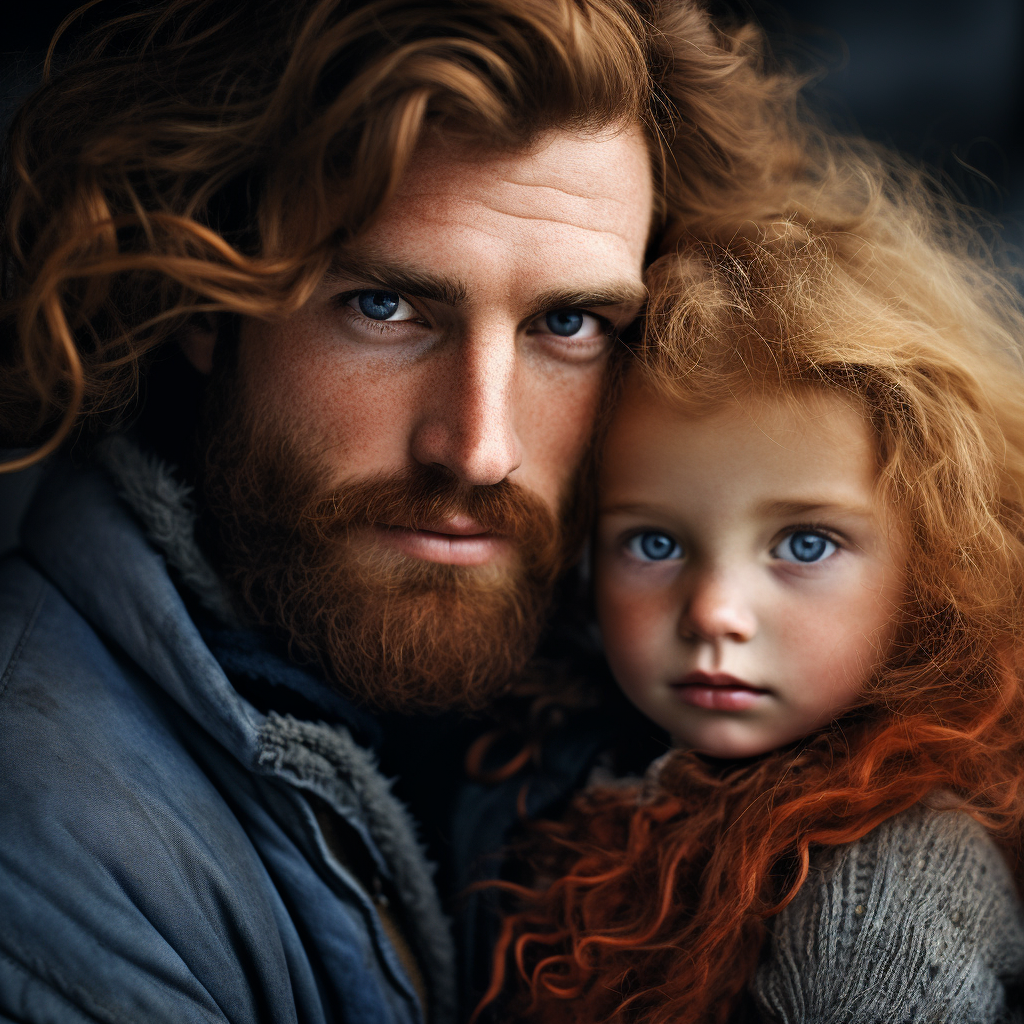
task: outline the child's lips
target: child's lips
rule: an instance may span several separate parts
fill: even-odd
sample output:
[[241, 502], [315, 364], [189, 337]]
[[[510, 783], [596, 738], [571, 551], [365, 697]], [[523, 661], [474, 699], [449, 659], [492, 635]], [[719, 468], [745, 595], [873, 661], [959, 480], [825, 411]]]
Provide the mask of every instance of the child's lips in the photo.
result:
[[689, 673], [678, 681], [672, 684], [672, 688], [683, 703], [699, 708], [722, 711], [738, 711], [748, 709], [771, 692], [764, 688], [754, 686], [725, 673], [712, 673], [696, 670]]

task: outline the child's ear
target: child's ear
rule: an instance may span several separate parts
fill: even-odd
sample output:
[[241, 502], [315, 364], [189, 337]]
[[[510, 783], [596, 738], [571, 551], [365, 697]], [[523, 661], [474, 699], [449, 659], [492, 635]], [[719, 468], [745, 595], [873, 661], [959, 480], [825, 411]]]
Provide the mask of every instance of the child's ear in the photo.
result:
[[205, 375], [209, 375], [213, 368], [213, 358], [217, 337], [215, 322], [211, 316], [205, 314], [190, 318], [189, 322], [176, 338], [179, 347], [187, 359], [196, 370]]

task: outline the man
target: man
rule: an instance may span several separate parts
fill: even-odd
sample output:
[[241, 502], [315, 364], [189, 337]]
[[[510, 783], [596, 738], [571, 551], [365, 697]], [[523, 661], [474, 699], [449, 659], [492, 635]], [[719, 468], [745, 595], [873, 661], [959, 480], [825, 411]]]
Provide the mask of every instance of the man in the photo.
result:
[[174, 0], [157, 10], [125, 14], [87, 32], [22, 110], [11, 133], [4, 252], [3, 427], [7, 444], [38, 446], [29, 460], [60, 450], [26, 519], [21, 550], [0, 568], [0, 696], [2, 797], [0, 1016], [15, 1021], [445, 1021], [455, 1013], [451, 944], [413, 824], [375, 767], [383, 710], [479, 709], [520, 670], [536, 641], [555, 580], [580, 546], [578, 478], [614, 344], [643, 304], [642, 266], [653, 236], [765, 209], [777, 169], [795, 163], [778, 119], [779, 91], [691, 6], [608, 0], [463, 0], [457, 3]]

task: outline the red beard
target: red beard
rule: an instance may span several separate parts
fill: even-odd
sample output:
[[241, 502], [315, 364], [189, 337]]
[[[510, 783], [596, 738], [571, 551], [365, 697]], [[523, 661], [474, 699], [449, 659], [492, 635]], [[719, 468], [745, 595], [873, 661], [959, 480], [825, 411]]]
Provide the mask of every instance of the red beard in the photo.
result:
[[[580, 538], [579, 528], [563, 529], [540, 499], [507, 480], [493, 486], [466, 487], [445, 469], [422, 466], [409, 475], [363, 479], [332, 489], [324, 488], [325, 469], [295, 440], [284, 438], [227, 402], [209, 432], [202, 490], [217, 567], [252, 618], [287, 639], [294, 656], [318, 663], [337, 686], [359, 702], [381, 710], [418, 711], [483, 708], [521, 671], [537, 643], [556, 577]], [[402, 554], [374, 540], [382, 526], [413, 528], [444, 520], [461, 513], [510, 542], [512, 556], [498, 565], [464, 566], [430, 562]]]

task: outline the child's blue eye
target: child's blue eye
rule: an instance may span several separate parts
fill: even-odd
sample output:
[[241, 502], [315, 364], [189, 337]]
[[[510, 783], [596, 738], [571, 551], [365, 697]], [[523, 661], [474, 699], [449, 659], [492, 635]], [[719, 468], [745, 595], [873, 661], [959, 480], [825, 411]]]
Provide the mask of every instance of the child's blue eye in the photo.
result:
[[837, 548], [835, 542], [818, 533], [806, 531], [798, 531], [789, 535], [778, 545], [773, 553], [778, 557], [787, 561], [806, 564], [818, 562], [830, 556]]
[[644, 561], [661, 561], [681, 557], [682, 549], [674, 539], [663, 533], [651, 531], [635, 535], [628, 542], [627, 547], [631, 554]]

